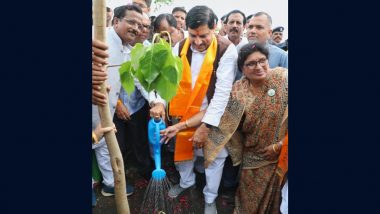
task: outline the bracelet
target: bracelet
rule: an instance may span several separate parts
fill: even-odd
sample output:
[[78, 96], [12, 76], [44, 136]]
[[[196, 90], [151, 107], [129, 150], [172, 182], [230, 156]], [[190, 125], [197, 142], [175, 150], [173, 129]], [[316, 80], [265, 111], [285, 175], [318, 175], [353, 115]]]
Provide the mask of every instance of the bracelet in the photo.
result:
[[276, 143], [275, 145], [274, 143], [272, 147], [274, 152], [277, 153], [276, 149], [275, 151], [275, 147]]
[[95, 145], [96, 144], [99, 142], [97, 138], [95, 133], [93, 131], [92, 133], [92, 141]]
[[189, 128], [188, 121], [189, 120], [185, 120], [185, 127], [188, 128]]

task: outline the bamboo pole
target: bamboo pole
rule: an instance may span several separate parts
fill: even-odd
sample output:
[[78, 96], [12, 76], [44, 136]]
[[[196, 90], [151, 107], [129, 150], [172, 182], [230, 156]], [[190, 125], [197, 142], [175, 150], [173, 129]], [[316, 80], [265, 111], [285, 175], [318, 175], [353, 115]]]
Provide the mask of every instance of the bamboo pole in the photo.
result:
[[[123, 160], [117, 140], [114, 132], [109, 132], [104, 135], [106, 142], [109, 151], [114, 178], [115, 198], [116, 207], [119, 214], [129, 214], [130, 212], [129, 206], [126, 193], [126, 185], [124, 167]], [[94, 34], [94, 38], [103, 42], [106, 42], [106, 4], [105, 0], [93, 0], [93, 18]], [[112, 127], [113, 123], [112, 118], [110, 112], [109, 101], [107, 98], [107, 104], [104, 106], [98, 106], [101, 122], [102, 127]], [[101, 86], [101, 92], [108, 97], [108, 94], [106, 90], [106, 83], [104, 82]]]

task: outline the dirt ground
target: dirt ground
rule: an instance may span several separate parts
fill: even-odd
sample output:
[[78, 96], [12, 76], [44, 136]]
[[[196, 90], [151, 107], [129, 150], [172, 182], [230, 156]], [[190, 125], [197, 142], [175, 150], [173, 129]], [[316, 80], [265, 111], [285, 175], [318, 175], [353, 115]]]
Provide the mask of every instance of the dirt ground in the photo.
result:
[[[204, 174], [196, 172], [196, 189], [187, 190], [176, 199], [176, 203], [180, 203], [180, 213], [187, 214], [202, 214], [204, 211], [204, 199], [202, 191], [205, 184], [205, 178]], [[130, 208], [131, 214], [138, 214], [142, 203], [145, 191], [149, 182], [149, 181], [139, 175], [132, 159], [126, 166], [126, 173], [127, 183], [133, 185], [136, 191], [132, 195], [128, 196], [128, 201]], [[92, 210], [93, 214], [117, 214], [116, 209], [115, 202], [113, 197], [104, 197], [101, 193], [101, 184], [95, 188], [97, 199], [97, 205]], [[225, 189], [222, 184], [219, 190], [219, 195], [217, 199], [217, 209], [219, 214], [230, 214], [233, 212], [234, 202], [234, 189]], [[162, 160], [163, 168], [166, 172], [169, 179], [173, 185], [178, 183], [179, 175], [172, 164], [173, 158], [172, 154], [163, 149], [162, 154]]]

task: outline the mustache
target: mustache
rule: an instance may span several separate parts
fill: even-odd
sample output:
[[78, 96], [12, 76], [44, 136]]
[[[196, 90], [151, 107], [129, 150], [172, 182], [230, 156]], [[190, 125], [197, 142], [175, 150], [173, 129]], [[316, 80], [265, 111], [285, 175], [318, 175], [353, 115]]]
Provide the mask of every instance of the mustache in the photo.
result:
[[229, 31], [232, 32], [233, 32], [233, 31], [238, 33], [239, 32], [237, 28], [233, 28]]

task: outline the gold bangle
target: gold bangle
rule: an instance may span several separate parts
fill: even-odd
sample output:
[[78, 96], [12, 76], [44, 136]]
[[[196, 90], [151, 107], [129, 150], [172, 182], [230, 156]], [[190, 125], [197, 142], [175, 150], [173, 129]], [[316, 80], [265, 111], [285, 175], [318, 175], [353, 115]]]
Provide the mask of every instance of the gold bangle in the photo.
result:
[[188, 120], [185, 120], [185, 127], [188, 128], [189, 128], [188, 124]]
[[274, 152], [277, 153], [275, 149], [275, 145], [277, 144], [273, 144], [273, 146], [272, 147]]
[[93, 131], [92, 133], [93, 143], [96, 144], [99, 142], [95, 133]]

